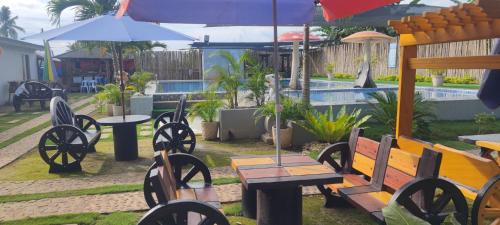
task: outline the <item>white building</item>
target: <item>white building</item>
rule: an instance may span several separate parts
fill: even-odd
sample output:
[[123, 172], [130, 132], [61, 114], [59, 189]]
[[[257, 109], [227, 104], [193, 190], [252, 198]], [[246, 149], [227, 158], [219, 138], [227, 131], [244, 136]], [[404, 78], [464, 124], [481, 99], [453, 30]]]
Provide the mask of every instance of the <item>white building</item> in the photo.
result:
[[37, 45], [22, 41], [1, 37], [0, 38], [0, 104], [4, 104], [7, 103], [9, 95], [9, 81], [38, 80], [37, 55], [36, 57], [35, 51], [39, 50], [43, 50], [43, 46]]

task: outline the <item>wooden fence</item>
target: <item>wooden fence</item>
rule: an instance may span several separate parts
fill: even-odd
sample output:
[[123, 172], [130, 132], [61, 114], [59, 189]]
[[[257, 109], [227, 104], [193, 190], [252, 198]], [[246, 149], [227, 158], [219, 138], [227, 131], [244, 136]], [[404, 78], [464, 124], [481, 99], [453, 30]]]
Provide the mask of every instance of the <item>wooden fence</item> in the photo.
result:
[[[356, 74], [363, 56], [363, 46], [360, 44], [344, 44], [336, 46], [324, 47], [311, 52], [311, 66], [312, 74], [326, 74], [325, 67], [330, 63], [334, 62], [334, 73], [339, 73]], [[492, 40], [480, 40], [476, 41], [472, 41], [419, 46], [418, 53], [418, 57], [445, 57], [462, 56], [487, 55], [491, 53]], [[388, 68], [389, 44], [373, 44], [372, 49], [373, 75], [376, 77], [388, 75], [394, 75], [398, 74], [398, 68]], [[481, 81], [484, 70], [448, 70], [446, 76], [451, 77], [461, 77], [470, 76]], [[416, 74], [428, 76], [428, 71], [424, 70], [418, 70]]]
[[189, 51], [173, 51], [151, 52], [146, 52], [141, 55], [139, 54], [135, 55], [136, 68], [141, 68], [145, 71], [148, 71], [158, 75], [158, 80], [197, 80], [202, 79], [201, 66], [201, 53], [197, 50], [193, 50]]

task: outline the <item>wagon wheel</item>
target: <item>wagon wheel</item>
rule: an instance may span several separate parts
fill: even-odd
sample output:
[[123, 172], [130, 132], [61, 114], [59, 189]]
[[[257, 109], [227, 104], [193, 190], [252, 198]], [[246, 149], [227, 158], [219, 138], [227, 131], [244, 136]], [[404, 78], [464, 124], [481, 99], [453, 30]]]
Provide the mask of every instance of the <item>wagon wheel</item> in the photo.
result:
[[[331, 167], [336, 171], [334, 172], [340, 173], [344, 172], [349, 152], [349, 147], [347, 143], [338, 143], [329, 146], [324, 149], [319, 155], [317, 161], [322, 164], [326, 164], [326, 165]], [[322, 185], [317, 186], [321, 193], [328, 197], [331, 196], [333, 191], [329, 187]], [[340, 161], [338, 162], [338, 158]]]
[[[175, 112], [166, 112], [157, 117], [154, 124], [154, 129], [158, 129], [159, 127], [168, 123], [170, 123], [174, 122], [173, 120]], [[189, 127], [189, 123], [184, 114], [181, 116], [180, 123], [184, 124]]]
[[42, 135], [38, 146], [40, 155], [45, 162], [50, 165], [54, 165], [64, 167], [72, 166], [80, 163], [85, 157], [87, 153], [88, 142], [84, 133], [77, 128], [69, 125], [60, 125], [50, 129]]
[[[165, 205], [161, 204], [150, 210], [139, 220], [138, 225], [185, 225], [189, 224], [208, 225], [229, 225], [229, 223], [223, 214], [215, 207], [204, 202], [192, 200], [174, 200]], [[197, 220], [197, 223], [193, 223], [193, 219]]]
[[150, 167], [147, 172], [144, 179], [143, 188], [143, 192], [145, 200], [148, 206], [151, 208], [156, 207], [154, 206], [158, 205], [158, 200], [154, 197], [156, 196], [153, 185], [150, 178], [151, 171], [157, 167], [157, 165], [155, 161]]
[[171, 164], [173, 171], [174, 177], [176, 180], [177, 187], [189, 188], [200, 187], [200, 183], [190, 182], [197, 175], [203, 177], [203, 184], [201, 184], [202, 188], [204, 186], [211, 185], [212, 182], [210, 172], [207, 166], [199, 159], [192, 155], [181, 153], [178, 153], [169, 155], [169, 161]]
[[183, 124], [179, 123], [168, 123], [159, 128], [155, 133], [153, 138], [153, 142], [154, 150], [157, 151], [161, 150], [172, 151], [172, 153], [181, 152], [190, 154], [194, 151], [196, 143], [196, 137], [193, 131], [187, 126]]
[[101, 128], [99, 124], [92, 118], [88, 116], [84, 115], [76, 115], [75, 118], [75, 122], [76, 124], [82, 131], [87, 132], [96, 132], [101, 131]]
[[486, 224], [496, 225], [500, 224], [500, 175], [496, 175], [487, 182], [479, 192], [473, 204], [471, 214], [472, 225], [488, 225]]
[[459, 189], [454, 185], [446, 180], [440, 179], [427, 178], [425, 179], [418, 179], [405, 185], [396, 192], [392, 197], [391, 202], [395, 201], [411, 213], [416, 216], [428, 222], [433, 225], [439, 225], [452, 213], [458, 223], [466, 225], [468, 216], [468, 207], [465, 198]]

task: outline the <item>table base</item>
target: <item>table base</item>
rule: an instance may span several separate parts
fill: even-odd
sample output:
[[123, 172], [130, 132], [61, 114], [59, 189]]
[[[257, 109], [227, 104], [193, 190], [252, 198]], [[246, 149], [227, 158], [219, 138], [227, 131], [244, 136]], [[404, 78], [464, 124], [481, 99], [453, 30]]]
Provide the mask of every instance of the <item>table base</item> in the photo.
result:
[[243, 184], [241, 185], [242, 195], [242, 210], [243, 216], [248, 217], [246, 218], [256, 219], [257, 217], [257, 191], [255, 190], [247, 190]]
[[302, 225], [302, 187], [294, 187], [296, 188], [276, 189], [261, 189], [257, 190], [257, 225]]
[[136, 126], [135, 124], [125, 124], [123, 125], [119, 125], [113, 126], [113, 135], [114, 143], [115, 161], [127, 161], [136, 160], [138, 157], [138, 142]]

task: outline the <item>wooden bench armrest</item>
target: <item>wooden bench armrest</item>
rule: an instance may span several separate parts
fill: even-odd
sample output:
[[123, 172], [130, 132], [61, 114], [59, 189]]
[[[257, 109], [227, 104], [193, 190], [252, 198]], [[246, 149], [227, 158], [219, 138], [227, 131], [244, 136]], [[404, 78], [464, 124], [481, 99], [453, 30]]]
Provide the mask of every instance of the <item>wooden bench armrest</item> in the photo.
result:
[[500, 153], [500, 143], [488, 141], [476, 141], [476, 145], [483, 148], [486, 148], [490, 150], [499, 151]]

